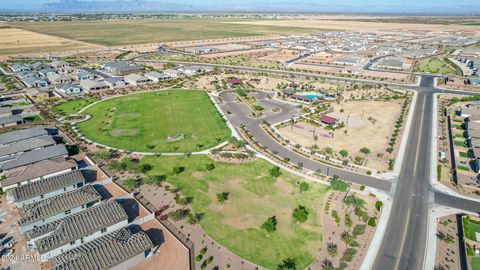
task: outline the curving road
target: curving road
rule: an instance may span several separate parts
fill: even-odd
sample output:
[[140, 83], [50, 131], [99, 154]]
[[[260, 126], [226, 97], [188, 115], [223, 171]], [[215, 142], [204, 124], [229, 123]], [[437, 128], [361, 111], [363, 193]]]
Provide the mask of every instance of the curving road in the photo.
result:
[[231, 92], [222, 92], [221, 96], [224, 101], [220, 106], [224, 112], [231, 111], [227, 116], [234, 126], [244, 125], [259, 144], [277, 152], [280, 157], [288, 157], [292, 163], [303, 163], [304, 168], [314, 171], [319, 169], [324, 173], [330, 175], [337, 175], [346, 180], [364, 185], [387, 192], [393, 199], [391, 213], [383, 239], [373, 267], [378, 270], [417, 269], [422, 269], [424, 264], [426, 244], [428, 229], [428, 214], [429, 208], [433, 203], [470, 212], [480, 213], [480, 202], [450, 195], [434, 189], [430, 184], [431, 157], [438, 153], [432, 153], [432, 123], [434, 114], [433, 107], [435, 93], [446, 93], [472, 95], [472, 92], [441, 90], [434, 86], [434, 76], [421, 74], [419, 86], [410, 86], [399, 84], [321, 75], [307, 72], [297, 72], [256, 68], [198, 63], [180, 62], [173, 62], [178, 64], [199, 65], [274, 74], [306, 76], [329, 79], [338, 81], [397, 86], [402, 86], [417, 92], [417, 99], [413, 107], [414, 112], [410, 131], [407, 139], [408, 143], [403, 158], [403, 163], [398, 177], [389, 181], [336, 168], [307, 158], [294, 152], [275, 141], [259, 125], [264, 120], [273, 123], [289, 119], [298, 112], [296, 106], [268, 99], [265, 95], [259, 94], [257, 98], [262, 106], [269, 107], [277, 107], [281, 109], [280, 113], [267, 112], [264, 116], [258, 119], [248, 118], [252, 110], [245, 104], [235, 102], [236, 95]]

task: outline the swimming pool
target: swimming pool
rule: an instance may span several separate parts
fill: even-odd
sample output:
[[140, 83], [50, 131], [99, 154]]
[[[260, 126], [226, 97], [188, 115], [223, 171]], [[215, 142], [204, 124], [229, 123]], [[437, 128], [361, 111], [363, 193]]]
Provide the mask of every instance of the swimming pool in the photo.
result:
[[321, 99], [325, 98], [325, 95], [324, 94], [310, 93], [303, 93], [305, 94], [300, 94], [300, 95], [305, 97], [309, 99]]

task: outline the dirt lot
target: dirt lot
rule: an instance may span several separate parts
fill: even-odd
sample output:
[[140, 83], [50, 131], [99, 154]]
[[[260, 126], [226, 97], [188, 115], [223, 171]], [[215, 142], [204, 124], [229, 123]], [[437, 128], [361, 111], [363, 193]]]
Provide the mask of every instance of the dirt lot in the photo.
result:
[[[390, 137], [394, 128], [394, 123], [398, 116], [401, 110], [401, 101], [379, 101], [367, 100], [365, 101], [351, 101], [333, 105], [333, 112], [327, 115], [337, 118], [344, 122], [346, 126], [334, 132], [332, 136], [329, 131], [323, 128], [314, 127], [310, 124], [303, 122], [298, 123], [292, 126], [281, 128], [280, 132], [290, 140], [303, 146], [311, 147], [309, 146], [317, 145], [319, 149], [323, 149], [328, 146], [332, 148], [336, 152], [344, 149], [348, 151], [351, 157], [360, 156], [364, 156], [358, 151], [363, 147], [368, 147], [371, 151], [364, 165], [379, 170], [385, 170], [388, 164], [383, 159], [377, 160], [376, 156], [380, 153], [385, 154], [385, 150], [388, 146], [388, 137]], [[313, 131], [318, 137], [318, 141], [314, 140]], [[345, 112], [340, 112], [342, 108]]]
[[273, 53], [263, 57], [262, 57], [258, 59], [264, 60], [281, 62], [282, 63], [289, 60], [293, 59], [299, 56], [299, 52], [295, 50], [281, 50], [281, 51]]
[[[215, 86], [210, 83], [216, 81], [221, 81], [226, 79], [230, 77], [236, 77], [240, 79], [244, 82], [248, 82], [253, 85], [255, 89], [262, 90], [267, 90], [272, 91], [277, 90], [277, 85], [280, 83], [289, 83], [290, 81], [286, 79], [268, 77], [260, 76], [244, 75], [240, 75], [222, 74], [223, 75], [209, 76], [203, 76], [199, 77], [197, 81], [193, 82], [186, 82], [185, 86], [194, 88], [210, 90], [215, 90]], [[255, 81], [251, 79], [259, 79], [259, 81]]]
[[454, 24], [450, 25], [421, 24], [401, 23], [364, 22], [352, 20], [346, 20], [350, 17], [344, 17], [345, 20], [333, 20], [327, 16], [323, 19], [313, 19], [309, 16], [307, 20], [267, 20], [235, 22], [225, 22], [230, 23], [250, 25], [288, 26], [293, 27], [318, 28], [321, 29], [334, 29], [364, 32], [375, 31], [383, 31], [387, 32], [400, 31], [461, 31], [470, 31], [475, 30], [475, 26], [459, 25]]
[[249, 55], [261, 53], [263, 53], [273, 50], [269, 48], [262, 48], [260, 49], [238, 50], [239, 51], [222, 52], [209, 54], [201, 55], [199, 56], [203, 58], [210, 59], [217, 58], [234, 56], [243, 55]]
[[71, 50], [89, 49], [94, 48], [99, 48], [100, 46], [90, 44], [53, 36], [37, 33], [15, 28], [0, 28], [0, 55], [10, 55], [28, 53], [43, 53], [52, 51]]
[[452, 215], [439, 218], [437, 224], [437, 230], [439, 234], [442, 233], [449, 237], [451, 236], [451, 242], [449, 239], [448, 241], [442, 240], [437, 237], [436, 249], [435, 266], [443, 266], [447, 269], [461, 269], [459, 257], [458, 241], [456, 219], [455, 215]]

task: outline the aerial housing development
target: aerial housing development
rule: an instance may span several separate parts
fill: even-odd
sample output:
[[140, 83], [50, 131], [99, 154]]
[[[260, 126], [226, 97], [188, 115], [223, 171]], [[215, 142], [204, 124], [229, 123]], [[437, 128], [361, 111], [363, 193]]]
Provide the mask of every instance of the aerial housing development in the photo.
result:
[[[310, 3], [237, 3], [162, 3], [155, 1], [25, 1], [28, 8], [15, 3], [0, 6], [0, 269], [67, 269], [102, 270], [106, 269], [179, 270], [212, 269], [258, 270], [333, 269], [480, 269], [480, 19], [474, 8], [466, 10], [442, 0], [438, 4], [446, 14], [405, 3], [409, 10], [394, 5], [396, 12], [412, 15], [392, 15], [392, 0], [367, 10], [377, 15], [358, 14], [367, 7], [359, 3], [342, 5]], [[317, 14], [320, 9], [346, 15]]]

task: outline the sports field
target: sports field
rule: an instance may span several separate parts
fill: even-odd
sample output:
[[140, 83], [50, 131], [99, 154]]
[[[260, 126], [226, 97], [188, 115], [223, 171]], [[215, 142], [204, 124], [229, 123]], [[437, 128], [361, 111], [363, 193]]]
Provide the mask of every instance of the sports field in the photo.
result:
[[[192, 208], [194, 212], [206, 214], [200, 222], [203, 229], [208, 235], [234, 253], [245, 259], [264, 267], [275, 270], [277, 266], [284, 258], [295, 258], [297, 265], [297, 269], [304, 269], [313, 261], [320, 252], [322, 245], [322, 215], [323, 203], [328, 187], [317, 183], [310, 183], [309, 191], [299, 192], [299, 183], [304, 181], [301, 177], [282, 171], [281, 176], [275, 179], [268, 172], [274, 166], [265, 161], [258, 160], [240, 164], [216, 162], [203, 155], [194, 155], [190, 156], [163, 156], [159, 157], [149, 156], [141, 160], [154, 166], [153, 170], [148, 173], [154, 175], [167, 174], [167, 181], [180, 189], [184, 196], [193, 196]], [[308, 219], [303, 223], [297, 223], [292, 218], [292, 211], [299, 205], [305, 206], [309, 212]], [[268, 218], [273, 216], [277, 218], [276, 232], [268, 233], [260, 227]], [[229, 192], [228, 199], [221, 204], [217, 201], [216, 193]], [[178, 174], [169, 173], [174, 166], [185, 166], [185, 171]], [[205, 168], [208, 163], [214, 163], [215, 167], [211, 172]]]
[[108, 99], [95, 104], [83, 112], [92, 116], [92, 118], [77, 125], [78, 129], [85, 137], [102, 144], [130, 151], [145, 152], [193, 152], [208, 149], [230, 138], [230, 131], [205, 92], [194, 90], [171, 90], [165, 91], [148, 92]]
[[140, 20], [96, 21], [56, 22], [15, 23], [14, 26], [36, 32], [102, 45], [124, 45], [179, 41], [242, 37], [271, 34], [293, 34], [322, 31], [316, 28], [293, 27], [287, 26], [253, 25], [246, 26], [242, 24], [228, 23], [224, 23], [230, 21], [225, 19], [220, 20], [210, 19], [169, 19], [167, 20]]

